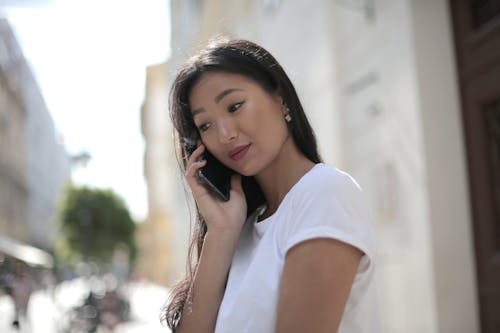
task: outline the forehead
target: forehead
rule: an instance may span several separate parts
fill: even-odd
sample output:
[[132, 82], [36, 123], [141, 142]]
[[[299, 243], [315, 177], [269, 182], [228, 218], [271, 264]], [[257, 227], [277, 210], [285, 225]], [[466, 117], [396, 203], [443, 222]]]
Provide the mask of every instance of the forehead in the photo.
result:
[[232, 88], [243, 89], [248, 89], [259, 85], [251, 79], [243, 75], [235, 73], [220, 71], [211, 71], [203, 74], [192, 87], [189, 95], [189, 99], [191, 103], [204, 98], [213, 98], [223, 90]]

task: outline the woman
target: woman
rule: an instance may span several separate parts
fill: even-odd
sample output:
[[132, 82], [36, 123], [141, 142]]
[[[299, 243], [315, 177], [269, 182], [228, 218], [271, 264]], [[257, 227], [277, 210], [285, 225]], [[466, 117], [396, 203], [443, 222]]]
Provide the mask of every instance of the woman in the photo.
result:
[[[243, 40], [217, 40], [187, 62], [177, 76], [171, 91], [171, 114], [181, 152], [183, 172], [197, 205], [197, 224], [190, 253], [196, 248], [197, 254], [193, 261], [189, 260], [189, 274], [173, 291], [165, 312], [166, 323], [175, 332], [260, 332], [374, 332], [371, 284], [373, 273], [374, 247], [373, 237], [358, 185], [350, 176], [321, 162], [314, 135], [294, 88], [281, 66], [265, 49], [251, 42]], [[231, 178], [230, 200], [223, 201], [214, 196], [200, 180], [197, 171], [207, 163], [201, 156], [205, 150], [236, 173]], [[198, 147], [191, 153], [181, 142], [198, 139]]]

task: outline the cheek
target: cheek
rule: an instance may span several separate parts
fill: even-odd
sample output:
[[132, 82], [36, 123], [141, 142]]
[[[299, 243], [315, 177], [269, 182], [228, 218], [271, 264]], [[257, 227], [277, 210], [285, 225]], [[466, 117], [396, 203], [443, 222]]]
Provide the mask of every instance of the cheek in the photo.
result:
[[214, 144], [210, 141], [203, 141], [204, 146], [205, 144], [205, 149], [210, 153], [217, 159], [220, 161], [223, 161], [224, 157], [224, 155], [220, 148], [220, 146], [216, 144]]
[[259, 136], [273, 137], [280, 136], [283, 131], [283, 126], [286, 130], [286, 125], [283, 118], [281, 113], [280, 108], [270, 103], [264, 106], [256, 107], [256, 110], [250, 114], [244, 122], [246, 128], [251, 129], [255, 133], [259, 133]]
[[267, 116], [265, 120], [261, 123], [259, 127], [263, 137], [270, 141], [269, 144], [273, 143], [279, 145], [283, 142], [288, 132], [288, 130], [286, 125], [280, 114], [274, 113]]

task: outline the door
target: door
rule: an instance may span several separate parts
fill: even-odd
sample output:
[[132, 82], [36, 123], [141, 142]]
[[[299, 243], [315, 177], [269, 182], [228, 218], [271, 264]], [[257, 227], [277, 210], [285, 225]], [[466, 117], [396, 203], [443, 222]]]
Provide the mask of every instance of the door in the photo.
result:
[[500, 333], [500, 0], [450, 0], [456, 50], [467, 156], [475, 249], [481, 326], [482, 333]]

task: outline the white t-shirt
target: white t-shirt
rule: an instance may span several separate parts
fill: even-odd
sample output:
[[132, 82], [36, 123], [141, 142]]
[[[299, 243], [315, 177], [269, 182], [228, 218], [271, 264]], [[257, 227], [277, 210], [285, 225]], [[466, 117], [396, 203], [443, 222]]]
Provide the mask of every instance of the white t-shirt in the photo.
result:
[[338, 333], [370, 333], [378, 331], [374, 302], [373, 279], [375, 252], [375, 243], [369, 217], [363, 201], [360, 187], [349, 175], [325, 164], [321, 163], [316, 165], [297, 182], [289, 191], [274, 214], [261, 222], [257, 222], [258, 212], [249, 217], [242, 230], [231, 266], [224, 296], [219, 309], [215, 333], [272, 333], [275, 329], [281, 277], [284, 265], [285, 256], [288, 250], [299, 243], [314, 238], [333, 238], [359, 248], [364, 254], [361, 260], [346, 306]]

